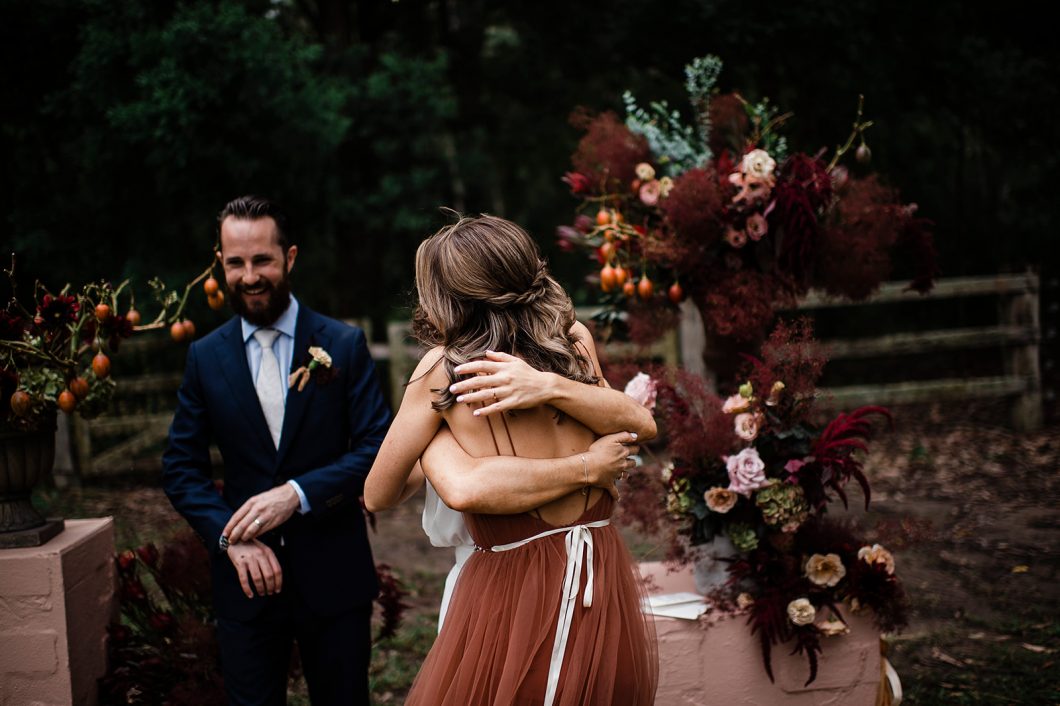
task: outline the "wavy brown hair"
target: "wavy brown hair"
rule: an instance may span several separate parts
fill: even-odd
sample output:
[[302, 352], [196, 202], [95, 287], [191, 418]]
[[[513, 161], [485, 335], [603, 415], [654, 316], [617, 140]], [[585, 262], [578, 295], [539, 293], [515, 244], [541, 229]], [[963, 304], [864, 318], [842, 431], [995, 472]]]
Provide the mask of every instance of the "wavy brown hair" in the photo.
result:
[[[445, 371], [451, 384], [458, 380], [454, 367], [482, 357], [490, 350], [516, 355], [538, 370], [553, 372], [576, 381], [594, 384], [598, 381], [590, 360], [575, 349], [576, 337], [569, 332], [576, 319], [570, 298], [550, 275], [533, 239], [518, 225], [501, 218], [484, 214], [476, 217], [463, 217], [424, 240], [416, 252], [416, 282], [420, 301], [413, 315], [413, 333], [424, 345], [442, 346]], [[433, 391], [438, 395], [432, 406], [440, 412], [452, 406], [456, 399], [447, 387]]]

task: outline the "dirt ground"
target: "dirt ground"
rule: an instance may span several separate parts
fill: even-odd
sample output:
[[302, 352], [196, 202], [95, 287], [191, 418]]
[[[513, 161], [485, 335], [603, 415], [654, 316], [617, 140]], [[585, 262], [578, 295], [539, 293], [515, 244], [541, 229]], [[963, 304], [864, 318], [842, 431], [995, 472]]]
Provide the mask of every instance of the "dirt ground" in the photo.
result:
[[[874, 490], [869, 513], [857, 508], [861, 496], [852, 493], [852, 510], [896, 555], [899, 571], [914, 606], [912, 625], [891, 641], [891, 657], [907, 689], [907, 703], [1060, 704], [1060, 669], [1057, 657], [1060, 641], [1060, 424], [1026, 435], [1006, 428], [1004, 410], [991, 404], [896, 410], [896, 430], [877, 435], [865, 464]], [[379, 515], [371, 539], [377, 561], [390, 564], [410, 591], [406, 629], [417, 634], [384, 649], [380, 670], [400, 671], [376, 697], [382, 703], [398, 703], [415, 667], [417, 654], [429, 646], [443, 580], [452, 562], [451, 551], [432, 547], [420, 529], [421, 495], [400, 508]], [[165, 537], [184, 524], [150, 478], [131, 483], [45, 493], [55, 511], [67, 517], [113, 515], [118, 519], [118, 549]], [[653, 546], [649, 537], [636, 546]], [[642, 560], [660, 559], [648, 553]]]

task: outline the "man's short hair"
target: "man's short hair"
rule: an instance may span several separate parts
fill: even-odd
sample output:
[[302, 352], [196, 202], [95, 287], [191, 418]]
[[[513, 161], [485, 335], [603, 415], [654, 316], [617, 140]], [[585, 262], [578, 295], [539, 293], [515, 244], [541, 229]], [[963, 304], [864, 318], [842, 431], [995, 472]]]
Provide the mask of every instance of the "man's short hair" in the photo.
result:
[[268, 217], [272, 218], [276, 225], [278, 244], [285, 253], [289, 249], [288, 228], [288, 219], [286, 213], [273, 201], [265, 197], [256, 195], [245, 195], [232, 200], [223, 208], [218, 217], [218, 229], [224, 221], [229, 216], [242, 220], [255, 220]]

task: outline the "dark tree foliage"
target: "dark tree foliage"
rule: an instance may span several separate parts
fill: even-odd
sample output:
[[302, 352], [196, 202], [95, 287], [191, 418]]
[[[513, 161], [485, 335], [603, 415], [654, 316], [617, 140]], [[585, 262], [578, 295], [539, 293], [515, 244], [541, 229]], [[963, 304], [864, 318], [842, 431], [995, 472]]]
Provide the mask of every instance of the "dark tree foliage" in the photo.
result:
[[834, 147], [848, 132], [859, 92], [865, 94], [874, 166], [935, 224], [943, 275], [992, 272], [1043, 263], [1056, 211], [1049, 191], [1058, 180], [1057, 123], [1049, 118], [1060, 101], [1055, 44], [1032, 4], [978, 5], [949, 0], [933, 3], [805, 0], [768, 7], [725, 0], [493, 3], [482, 0], [244, 0], [113, 2], [105, 0], [1, 0], [0, 5], [0, 102], [0, 245], [21, 254], [23, 271], [49, 280], [148, 273], [183, 274], [201, 269], [216, 235], [212, 216], [234, 194], [260, 190], [277, 197], [293, 212], [302, 253], [295, 276], [302, 297], [336, 314], [382, 316], [409, 302], [414, 245], [444, 220], [438, 206], [502, 214], [528, 226], [552, 255], [553, 265], [576, 292], [579, 263], [550, 249], [555, 224], [568, 222], [574, 203], [559, 180], [580, 135], [567, 121], [576, 107], [621, 112], [620, 95], [628, 87], [643, 101], [665, 99], [683, 110], [683, 66], [693, 57], [712, 52], [726, 60], [720, 90], [740, 89], [752, 100], [767, 95], [795, 116], [786, 127], [794, 143]]

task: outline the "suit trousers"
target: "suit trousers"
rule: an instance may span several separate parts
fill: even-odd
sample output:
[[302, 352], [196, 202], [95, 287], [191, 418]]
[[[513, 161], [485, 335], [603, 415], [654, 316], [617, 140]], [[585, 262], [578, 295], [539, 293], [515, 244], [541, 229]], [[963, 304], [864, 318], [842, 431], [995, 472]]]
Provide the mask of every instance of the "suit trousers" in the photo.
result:
[[297, 641], [311, 702], [315, 706], [369, 705], [368, 670], [370, 660], [372, 604], [357, 606], [337, 616], [321, 616], [316, 614], [288, 588], [279, 594], [269, 597], [263, 610], [251, 620], [217, 619], [217, 634], [220, 647], [222, 673], [229, 702], [234, 706], [282, 706], [286, 704], [288, 677], [293, 642]]

